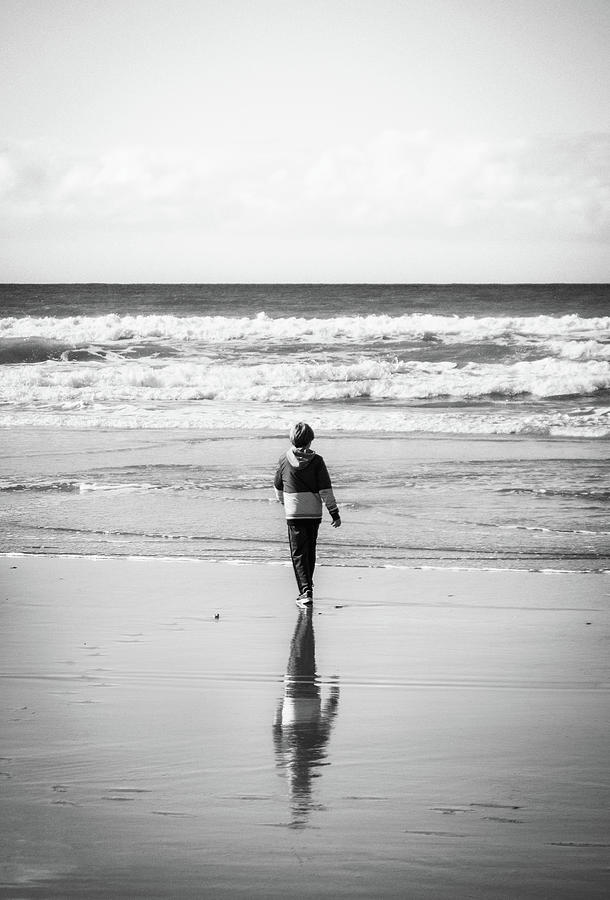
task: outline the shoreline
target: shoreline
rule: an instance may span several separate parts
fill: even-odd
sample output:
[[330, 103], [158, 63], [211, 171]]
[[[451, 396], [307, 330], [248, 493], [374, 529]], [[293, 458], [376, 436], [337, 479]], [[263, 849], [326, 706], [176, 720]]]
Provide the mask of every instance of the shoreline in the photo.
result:
[[[498, 573], [533, 574], [555, 576], [562, 575], [605, 576], [610, 574], [610, 569], [568, 569], [548, 567], [540, 568], [533, 568], [513, 566], [469, 566], [420, 564], [416, 565], [387, 563], [371, 564], [359, 564], [351, 559], [343, 563], [317, 561], [316, 570], [325, 569], [385, 570], [405, 572], [423, 572]], [[285, 567], [291, 569], [291, 562], [287, 560], [270, 560], [262, 561], [249, 558], [236, 557], [232, 559], [224, 557], [173, 556], [134, 554], [117, 555], [65, 553], [42, 553], [19, 551], [2, 551], [0, 555], [0, 559], [32, 559], [149, 562], [180, 563], [192, 563], [246, 567], [251, 566]]]

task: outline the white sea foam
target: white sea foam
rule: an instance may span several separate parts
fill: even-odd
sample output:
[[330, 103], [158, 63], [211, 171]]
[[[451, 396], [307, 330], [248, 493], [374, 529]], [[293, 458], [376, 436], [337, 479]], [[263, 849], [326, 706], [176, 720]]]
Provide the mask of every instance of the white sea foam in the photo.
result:
[[610, 531], [585, 529], [570, 529], [550, 528], [542, 526], [518, 525], [498, 525], [497, 527], [502, 530], [510, 530], [534, 532], [553, 534], [586, 535], [597, 537], [601, 537], [610, 535]]
[[553, 354], [564, 359], [579, 360], [610, 360], [610, 342], [603, 343], [595, 340], [564, 341], [553, 340], [544, 342], [545, 348]]
[[99, 364], [89, 362], [49, 363], [1, 367], [0, 372], [0, 401], [7, 403], [77, 404], [83, 406], [103, 402], [222, 400], [304, 403], [314, 401], [377, 400], [404, 401], [436, 399], [469, 400], [494, 396], [511, 398], [521, 395], [543, 398], [571, 395], [588, 395], [610, 388], [610, 361], [548, 359], [518, 362], [510, 365], [469, 363], [461, 367], [453, 362], [390, 361], [364, 358], [357, 363], [263, 363], [255, 365], [215, 364], [205, 361], [159, 361], [144, 364], [130, 362]]
[[145, 493], [154, 490], [160, 490], [160, 486], [149, 483], [107, 483], [85, 482], [78, 483], [78, 492], [83, 493], [101, 492], [108, 493]]
[[528, 317], [467, 317], [415, 314], [398, 316], [380, 315], [309, 318], [294, 317], [272, 318], [262, 312], [252, 317], [148, 315], [140, 316], [111, 314], [102, 316], [40, 317], [11, 317], [0, 319], [0, 338], [27, 338], [38, 337], [63, 342], [100, 344], [131, 340], [195, 341], [216, 344], [230, 341], [259, 342], [350, 343], [371, 342], [385, 340], [429, 340], [435, 338], [448, 342], [463, 342], [498, 339], [524, 341], [530, 338], [563, 338], [597, 340], [610, 340], [610, 317], [584, 318], [574, 314], [557, 317], [544, 315]]
[[[252, 317], [196, 316], [97, 316], [0, 319], [0, 342], [6, 354], [0, 369], [0, 403], [4, 405], [1, 425], [17, 423], [77, 425], [84, 427], [143, 427], [272, 428], [293, 418], [295, 408], [309, 407], [316, 421], [328, 428], [349, 431], [421, 431], [484, 434], [524, 433], [606, 437], [609, 421], [600, 409], [530, 411], [528, 404], [538, 399], [588, 397], [610, 389], [610, 317], [584, 318], [577, 315], [517, 317], [465, 317], [416, 314], [399, 316], [341, 316], [330, 318], [271, 318], [262, 313]], [[472, 345], [472, 356], [460, 348], [459, 361], [430, 361], [430, 348], [439, 343]], [[486, 411], [450, 409], [451, 405], [492, 401], [505, 401]], [[497, 360], [497, 349], [486, 351], [488, 343], [510, 345], [503, 363]], [[424, 403], [447, 407], [431, 411], [396, 408]], [[414, 344], [424, 348], [425, 360], [410, 357]], [[393, 341], [404, 344], [392, 351]]]
[[284, 434], [288, 432], [296, 416], [311, 420], [319, 430], [327, 432], [364, 433], [425, 433], [465, 435], [536, 435], [562, 437], [610, 438], [610, 408], [600, 408], [587, 414], [553, 411], [526, 412], [517, 408], [509, 413], [505, 408], [483, 411], [461, 408], [455, 409], [447, 408], [431, 410], [370, 405], [313, 404], [233, 403], [209, 401], [205, 403], [133, 405], [127, 404], [95, 404], [85, 409], [15, 409], [5, 412], [0, 421], [3, 427], [94, 428], [147, 429], [257, 430]]

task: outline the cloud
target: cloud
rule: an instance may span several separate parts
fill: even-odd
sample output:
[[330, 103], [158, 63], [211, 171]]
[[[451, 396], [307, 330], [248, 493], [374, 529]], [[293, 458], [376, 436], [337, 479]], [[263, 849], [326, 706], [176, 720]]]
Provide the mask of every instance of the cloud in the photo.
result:
[[337, 146], [308, 155], [299, 150], [254, 157], [113, 147], [103, 153], [77, 154], [64, 147], [31, 142], [7, 144], [0, 153], [0, 222], [5, 229], [85, 229], [111, 226], [124, 229], [160, 230], [181, 228], [215, 232], [397, 236], [404, 235], [445, 239], [455, 235], [517, 240], [559, 238], [606, 242], [610, 236], [610, 135], [553, 136], [500, 142], [468, 139], [445, 140], [425, 132], [410, 134], [389, 130], [366, 144]]
[[361, 150], [337, 150], [326, 153], [308, 173], [308, 185], [311, 204], [345, 227], [424, 233], [473, 232], [496, 230], [498, 234], [512, 237], [548, 234], [608, 238], [610, 221], [610, 136], [575, 139], [545, 139], [496, 143], [480, 141], [442, 142], [426, 134], [410, 136], [390, 132]]

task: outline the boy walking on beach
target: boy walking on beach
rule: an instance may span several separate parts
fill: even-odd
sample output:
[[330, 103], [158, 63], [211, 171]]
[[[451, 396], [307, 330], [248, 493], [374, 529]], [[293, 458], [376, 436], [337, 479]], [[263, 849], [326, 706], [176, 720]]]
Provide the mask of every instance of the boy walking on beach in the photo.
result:
[[322, 502], [326, 505], [332, 519], [332, 527], [339, 527], [341, 522], [328, 471], [322, 457], [310, 449], [315, 435], [312, 428], [303, 422], [297, 422], [290, 431], [291, 446], [280, 458], [274, 481], [275, 494], [278, 501], [284, 504], [292, 562], [299, 591], [297, 605], [301, 607], [313, 604], [313, 577], [316, 560], [316, 547], [318, 531], [322, 516]]

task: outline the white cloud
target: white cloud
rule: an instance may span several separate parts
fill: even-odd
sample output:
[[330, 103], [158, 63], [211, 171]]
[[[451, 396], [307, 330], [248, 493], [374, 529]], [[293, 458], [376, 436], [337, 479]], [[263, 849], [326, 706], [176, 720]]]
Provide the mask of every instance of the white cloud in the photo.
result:
[[610, 135], [551, 137], [512, 141], [444, 140], [427, 133], [386, 132], [366, 144], [337, 146], [307, 157], [297, 151], [268, 159], [236, 157], [231, 159], [193, 153], [111, 148], [103, 154], [76, 155], [61, 147], [36, 143], [8, 144], [0, 154], [0, 224], [11, 230], [20, 228], [93, 230], [107, 225], [128, 230], [134, 228], [159, 231], [178, 228], [201, 231], [266, 234], [413, 236], [443, 240], [481, 235], [498, 239], [571, 238], [605, 242], [610, 234]]

